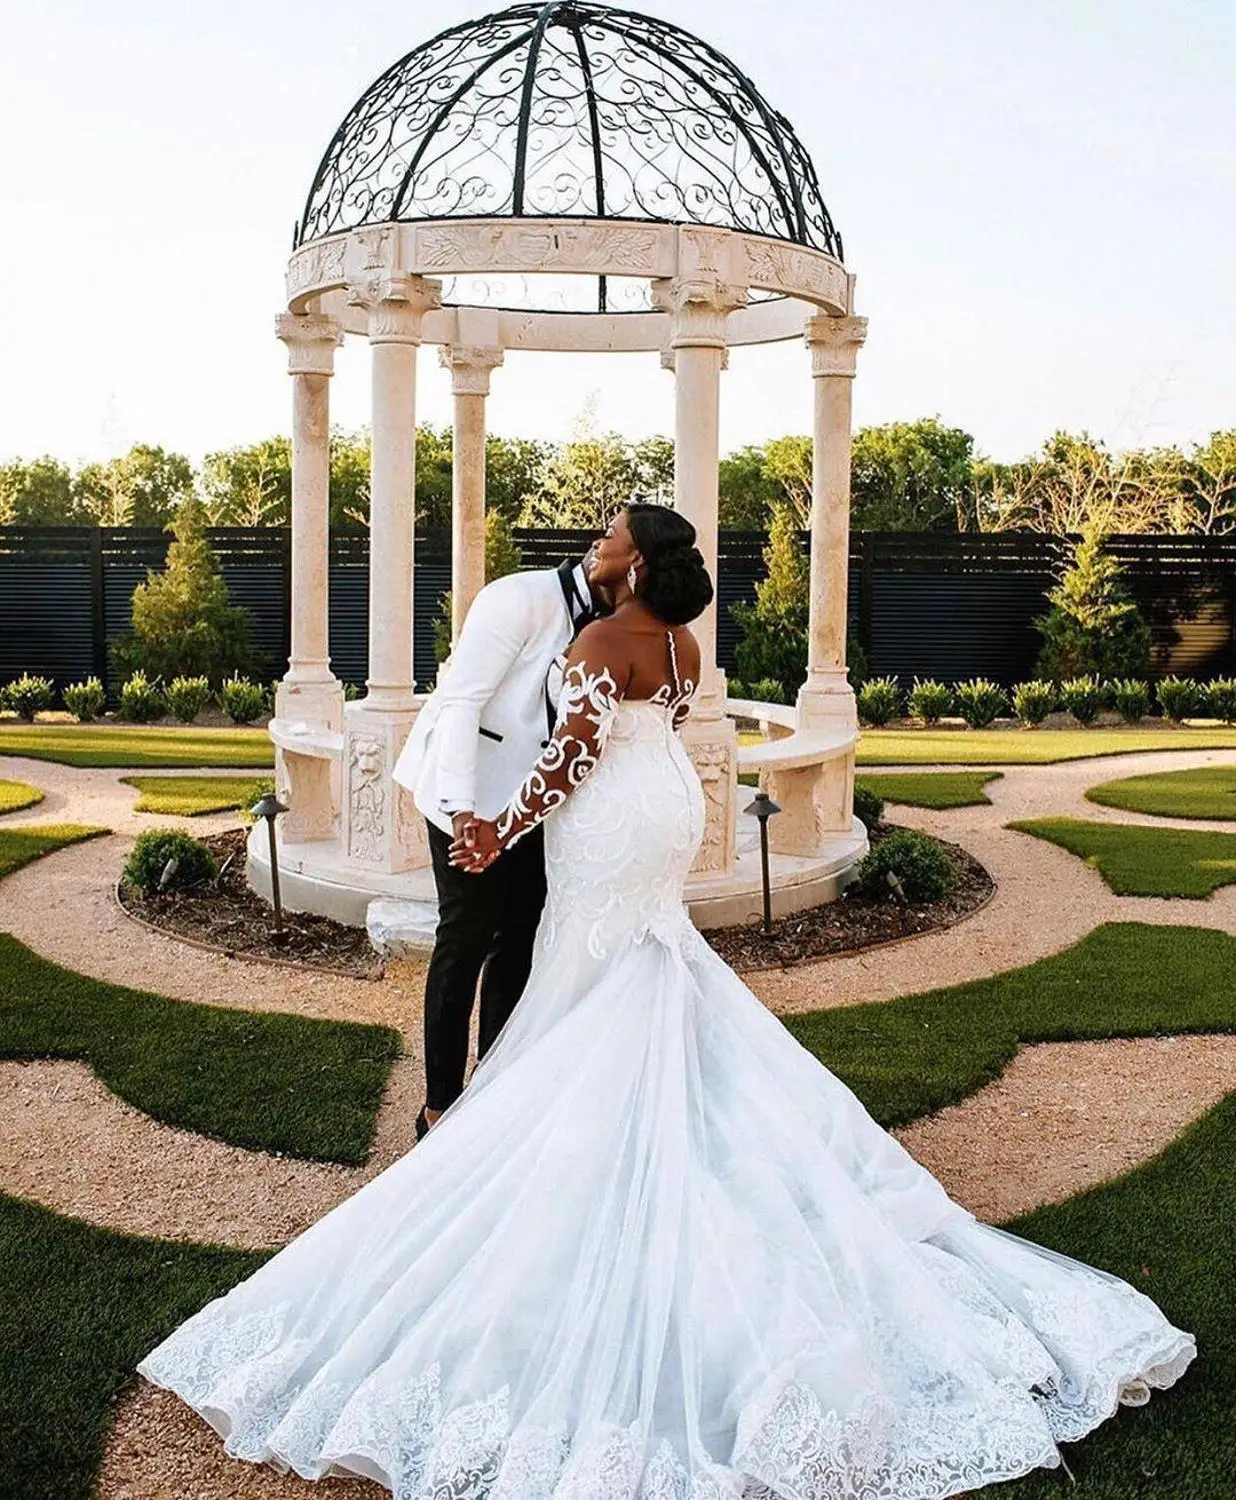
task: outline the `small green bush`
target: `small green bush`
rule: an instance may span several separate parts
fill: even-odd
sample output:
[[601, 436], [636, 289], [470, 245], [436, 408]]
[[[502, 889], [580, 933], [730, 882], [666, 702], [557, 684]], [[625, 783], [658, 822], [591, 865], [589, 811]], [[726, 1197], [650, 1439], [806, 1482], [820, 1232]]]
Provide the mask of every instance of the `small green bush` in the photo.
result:
[[858, 713], [863, 722], [873, 727], [881, 727], [897, 716], [901, 707], [901, 690], [896, 678], [887, 676], [868, 679], [857, 692]]
[[780, 680], [773, 678], [763, 678], [749, 684], [749, 693], [752, 701], [781, 705], [785, 705], [788, 701], [785, 687]]
[[84, 681], [66, 686], [62, 694], [66, 709], [70, 712], [81, 722], [90, 722], [96, 720], [103, 714], [106, 704], [106, 695], [99, 677], [92, 676]]
[[1087, 726], [1093, 723], [1104, 705], [1105, 695], [1103, 684], [1093, 675], [1085, 675], [1068, 680], [1061, 685], [1060, 696], [1062, 705], [1080, 725]]
[[1180, 723], [1199, 714], [1202, 707], [1202, 694], [1194, 679], [1173, 676], [1164, 677], [1157, 686], [1157, 700], [1166, 718], [1175, 723]]
[[956, 884], [956, 871], [946, 852], [939, 843], [927, 835], [916, 830], [897, 828], [879, 841], [859, 865], [857, 881], [860, 891], [871, 896], [896, 897], [899, 893], [890, 874], [900, 886], [900, 895], [912, 902], [941, 900], [951, 893]]
[[276, 793], [276, 785], [273, 777], [259, 777], [245, 783], [240, 792], [239, 818], [245, 826], [251, 826], [254, 820], [251, 809], [263, 795]]
[[853, 796], [853, 813], [862, 822], [868, 833], [879, 824], [882, 819], [885, 807], [885, 800], [869, 787], [856, 783]]
[[266, 712], [266, 695], [263, 687], [246, 678], [235, 676], [225, 681], [219, 695], [219, 704], [235, 724], [251, 724]]
[[955, 692], [957, 710], [969, 727], [977, 729], [988, 727], [1008, 706], [1007, 694], [998, 685], [984, 678], [974, 678], [957, 685]]
[[1204, 687], [1206, 713], [1228, 724], [1236, 723], [1236, 679], [1215, 678]]
[[192, 723], [210, 699], [210, 683], [206, 676], [186, 677], [182, 676], [174, 679], [166, 690], [166, 701], [168, 709], [174, 718], [183, 723]]
[[54, 701], [53, 680], [27, 673], [9, 683], [3, 690], [3, 704], [16, 713], [24, 720], [32, 722], [38, 712], [50, 708]]
[[121, 717], [135, 723], [145, 723], [153, 721], [163, 716], [166, 706], [163, 694], [158, 682], [148, 678], [145, 672], [140, 670], [134, 672], [123, 684], [120, 691], [119, 713]]
[[214, 877], [217, 866], [213, 854], [201, 843], [185, 832], [171, 827], [144, 831], [136, 840], [124, 867], [124, 878], [147, 898], [158, 893], [165, 870], [173, 860], [174, 864], [163, 890], [183, 889]]
[[1151, 698], [1149, 685], [1145, 681], [1135, 678], [1116, 679], [1111, 685], [1111, 697], [1112, 705], [1126, 723], [1136, 724], [1149, 713]]
[[916, 679], [909, 695], [908, 704], [910, 714], [920, 719], [928, 726], [933, 725], [950, 712], [953, 704], [953, 692], [944, 684], [932, 679], [922, 680]]
[[1057, 694], [1055, 685], [1050, 682], [1036, 679], [1016, 685], [1012, 694], [1012, 705], [1014, 714], [1023, 725], [1032, 727], [1041, 724], [1057, 705]]

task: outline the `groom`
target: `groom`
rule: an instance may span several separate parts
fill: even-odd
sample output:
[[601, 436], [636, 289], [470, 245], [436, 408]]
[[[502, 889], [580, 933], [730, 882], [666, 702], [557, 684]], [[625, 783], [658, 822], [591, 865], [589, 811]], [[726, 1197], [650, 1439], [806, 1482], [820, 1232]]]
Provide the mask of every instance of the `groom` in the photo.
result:
[[506, 851], [479, 877], [451, 864], [450, 847], [476, 817], [494, 819], [516, 792], [553, 731], [561, 675], [554, 663], [582, 627], [610, 604], [588, 581], [584, 562], [512, 574], [489, 584], [476, 596], [440, 683], [423, 707], [393, 771], [425, 817], [439, 906], [439, 921], [426, 983], [425, 1010], [426, 1102], [415, 1121], [418, 1140], [462, 1092], [478, 976], [481, 980], [478, 1058], [484, 1056], [515, 1007], [530, 973], [533, 943], [546, 895], [543, 830], [539, 827]]

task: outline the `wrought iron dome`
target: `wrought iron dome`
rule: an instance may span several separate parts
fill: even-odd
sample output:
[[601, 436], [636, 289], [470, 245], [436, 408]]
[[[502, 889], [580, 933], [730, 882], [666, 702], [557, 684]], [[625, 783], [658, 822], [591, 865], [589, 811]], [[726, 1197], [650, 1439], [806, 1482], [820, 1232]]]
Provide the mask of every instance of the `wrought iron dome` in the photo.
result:
[[[731, 61], [703, 41], [659, 19], [583, 0], [552, 0], [546, 4], [525, 3], [451, 28], [404, 56], [376, 80], [344, 118], [319, 165], [295, 234], [295, 245], [367, 225], [453, 218], [596, 218], [701, 224], [750, 232], [823, 250], [842, 260], [842, 241], [823, 202], [812, 162], [790, 125]], [[599, 307], [608, 306], [602, 280]]]

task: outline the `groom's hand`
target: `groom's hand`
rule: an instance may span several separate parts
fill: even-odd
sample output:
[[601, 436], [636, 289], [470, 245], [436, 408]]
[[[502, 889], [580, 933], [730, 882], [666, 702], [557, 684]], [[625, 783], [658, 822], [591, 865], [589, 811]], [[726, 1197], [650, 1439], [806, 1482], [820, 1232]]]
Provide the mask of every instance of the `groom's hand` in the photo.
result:
[[495, 823], [486, 820], [473, 818], [451, 845], [451, 863], [469, 873], [480, 874], [490, 866], [501, 851]]
[[452, 817], [453, 834], [455, 842], [467, 841], [468, 829], [475, 824], [475, 814], [472, 810], [453, 812]]

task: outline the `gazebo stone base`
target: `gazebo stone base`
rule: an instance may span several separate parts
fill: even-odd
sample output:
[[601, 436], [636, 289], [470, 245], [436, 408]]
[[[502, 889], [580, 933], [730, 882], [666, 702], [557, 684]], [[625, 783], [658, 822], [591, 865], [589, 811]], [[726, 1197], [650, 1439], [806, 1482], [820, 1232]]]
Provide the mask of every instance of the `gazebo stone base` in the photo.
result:
[[[432, 872], [428, 867], [394, 874], [348, 866], [338, 840], [285, 844], [281, 838], [279, 848], [281, 898], [288, 910], [312, 912], [354, 926], [366, 926], [367, 907], [377, 897], [409, 902], [408, 947], [432, 947], [422, 935], [437, 904]], [[771, 904], [774, 916], [785, 916], [838, 898], [868, 847], [864, 828], [856, 819], [849, 835], [838, 834], [811, 857], [772, 854], [770, 861]], [[754, 818], [739, 815], [735, 866], [731, 874], [693, 880], [687, 888], [691, 917], [702, 930], [759, 920], [763, 907], [758, 825]], [[251, 886], [269, 901], [271, 894], [269, 852], [264, 828], [255, 827], [248, 840], [247, 873]]]

